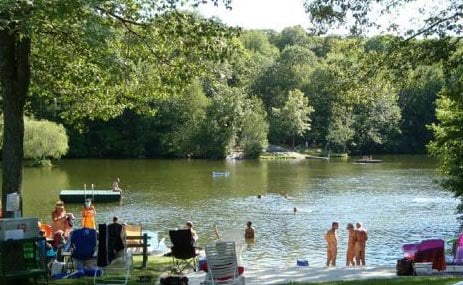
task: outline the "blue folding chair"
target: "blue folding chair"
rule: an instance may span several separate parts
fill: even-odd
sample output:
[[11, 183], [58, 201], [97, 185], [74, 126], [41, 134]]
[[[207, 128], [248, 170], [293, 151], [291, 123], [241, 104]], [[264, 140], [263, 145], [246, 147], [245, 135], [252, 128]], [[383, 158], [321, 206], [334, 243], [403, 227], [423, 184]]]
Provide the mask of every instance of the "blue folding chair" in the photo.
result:
[[80, 228], [82, 229], [73, 230], [71, 234], [71, 256], [75, 261], [76, 259], [77, 269], [83, 269], [83, 265], [85, 261], [97, 258], [96, 257], [97, 239], [97, 234], [95, 229], [85, 228]]

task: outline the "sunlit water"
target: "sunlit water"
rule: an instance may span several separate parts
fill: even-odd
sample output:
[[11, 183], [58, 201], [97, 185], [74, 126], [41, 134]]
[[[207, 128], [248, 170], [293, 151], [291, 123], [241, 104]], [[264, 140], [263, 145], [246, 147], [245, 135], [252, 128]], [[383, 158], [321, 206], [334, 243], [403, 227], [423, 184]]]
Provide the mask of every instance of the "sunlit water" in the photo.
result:
[[[442, 238], [447, 240], [455, 236], [459, 229], [455, 211], [458, 201], [449, 193], [441, 189], [433, 180], [438, 179], [435, 162], [423, 156], [385, 156], [383, 164], [361, 165], [349, 161], [324, 161], [312, 160], [290, 161], [235, 161], [141, 160], [68, 160], [60, 162], [58, 166], [51, 169], [26, 168], [24, 175], [24, 206], [25, 216], [38, 216], [45, 222], [50, 222], [50, 214], [61, 189], [82, 189], [84, 183], [89, 187], [93, 183], [96, 189], [109, 189], [115, 176], [120, 176], [124, 198], [122, 204], [96, 204], [98, 222], [110, 222], [113, 215], [118, 215], [127, 223], [142, 223], [144, 229], [156, 232], [168, 241], [168, 229], [182, 228], [185, 220], [192, 220], [200, 237], [199, 244], [206, 244], [212, 241], [212, 228], [215, 223], [223, 234], [243, 232], [247, 220], [252, 221], [256, 229], [256, 243], [243, 251], [242, 261], [249, 266], [272, 266], [295, 265], [297, 259], [307, 259], [311, 265], [323, 265], [325, 261], [325, 244], [323, 236], [333, 221], [340, 221], [338, 264], [344, 265], [347, 235], [346, 223], [361, 221], [369, 232], [366, 259], [369, 265], [395, 264], [397, 258], [402, 257], [401, 244], [429, 238]], [[67, 210], [79, 217], [82, 205], [66, 205]], [[212, 171], [230, 171], [230, 176], [212, 177]], [[290, 195], [286, 200], [282, 194], [286, 192]], [[263, 198], [256, 198], [260, 192]]]

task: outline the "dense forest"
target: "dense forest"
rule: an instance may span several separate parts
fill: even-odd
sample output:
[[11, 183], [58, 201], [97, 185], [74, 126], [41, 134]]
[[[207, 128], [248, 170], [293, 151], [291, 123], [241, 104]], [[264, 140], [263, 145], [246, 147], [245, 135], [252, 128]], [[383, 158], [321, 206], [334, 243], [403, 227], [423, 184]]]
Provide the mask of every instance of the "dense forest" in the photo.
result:
[[[205, 58], [206, 71], [188, 80], [168, 96], [161, 96], [143, 104], [146, 110], [128, 108], [113, 110], [119, 114], [113, 117], [93, 118], [72, 118], [75, 103], [62, 100], [57, 92], [75, 92], [75, 102], [85, 89], [96, 88], [95, 97], [102, 96], [110, 89], [115, 88], [114, 92], [148, 92], [159, 87], [156, 70], [145, 61], [148, 55], [134, 52], [123, 45], [111, 44], [105, 53], [118, 54], [121, 62], [127, 57], [137, 57], [139, 61], [131, 66], [108, 62], [102, 67], [95, 67], [77, 58], [69, 58], [70, 49], [52, 43], [50, 39], [41, 39], [32, 51], [32, 55], [35, 71], [32, 75], [30, 100], [27, 106], [27, 115], [60, 123], [66, 127], [70, 144], [69, 156], [122, 157], [185, 156], [204, 158], [222, 158], [235, 149], [243, 150], [248, 157], [257, 157], [267, 143], [294, 147], [307, 145], [319, 147], [327, 151], [358, 154], [367, 153], [423, 153], [433, 134], [428, 126], [436, 121], [435, 102], [442, 85], [442, 68], [438, 63], [418, 62], [404, 65], [401, 58], [391, 52], [401, 39], [388, 36], [370, 38], [356, 37], [311, 36], [304, 28], [295, 25], [278, 32], [267, 30], [230, 30], [229, 51], [219, 62]], [[197, 15], [179, 14], [199, 23], [206, 20]], [[432, 40], [415, 40], [417, 48], [431, 44]], [[365, 65], [377, 65], [382, 61], [383, 67], [372, 72]], [[96, 101], [83, 103], [90, 114]], [[108, 60], [102, 53], [98, 60]], [[65, 67], [56, 61], [67, 61]]]
[[[242, 150], [247, 158], [257, 157], [268, 143], [292, 147], [313, 146], [331, 152], [358, 154], [385, 153], [423, 153], [428, 151], [439, 158], [442, 172], [447, 178], [443, 184], [458, 196], [463, 195], [462, 161], [463, 157], [462, 56], [463, 6], [460, 1], [450, 0], [424, 17], [423, 26], [411, 27], [401, 35], [393, 22], [385, 35], [365, 37], [365, 29], [379, 26], [370, 15], [374, 9], [372, 1], [328, 0], [306, 0], [304, 7], [313, 25], [310, 30], [295, 25], [278, 32], [267, 30], [242, 30], [226, 26], [217, 19], [206, 19], [191, 11], [181, 9], [182, 4], [202, 5], [212, 4], [230, 7], [232, 0], [124, 0], [104, 1], [0, 0], [0, 73], [3, 117], [2, 150], [2, 169], [2, 204], [5, 205], [7, 193], [22, 192], [22, 158], [32, 155], [41, 159], [66, 154], [71, 157], [150, 157], [165, 156], [207, 158], [222, 158], [234, 150]], [[377, 0], [382, 15], [390, 15], [413, 1]], [[348, 26], [349, 36], [322, 35], [335, 25]], [[55, 145], [45, 152], [33, 152], [54, 141]]]

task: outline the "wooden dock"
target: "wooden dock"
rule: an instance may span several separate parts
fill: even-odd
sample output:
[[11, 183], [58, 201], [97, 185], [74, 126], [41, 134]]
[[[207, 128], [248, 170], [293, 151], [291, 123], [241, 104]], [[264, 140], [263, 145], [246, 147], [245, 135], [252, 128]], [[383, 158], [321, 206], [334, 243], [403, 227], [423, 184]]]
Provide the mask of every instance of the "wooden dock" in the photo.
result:
[[91, 198], [93, 203], [102, 203], [119, 202], [121, 199], [121, 191], [105, 190], [61, 190], [59, 197], [63, 202], [68, 203], [84, 203], [86, 198]]

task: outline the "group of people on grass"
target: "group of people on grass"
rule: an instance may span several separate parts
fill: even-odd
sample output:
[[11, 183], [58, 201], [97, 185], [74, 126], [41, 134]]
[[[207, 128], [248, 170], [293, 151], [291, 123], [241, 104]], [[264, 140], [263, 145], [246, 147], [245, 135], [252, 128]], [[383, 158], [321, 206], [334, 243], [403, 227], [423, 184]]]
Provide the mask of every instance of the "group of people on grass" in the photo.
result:
[[[50, 243], [55, 249], [59, 249], [63, 247], [68, 240], [74, 227], [74, 223], [75, 217], [73, 213], [68, 213], [65, 209], [63, 201], [60, 200], [56, 202], [54, 210], [51, 213], [51, 232], [52, 234]], [[82, 211], [82, 227], [94, 229], [96, 228], [96, 223], [95, 218], [96, 214], [96, 210], [92, 203], [91, 199], [86, 199], [84, 208]], [[45, 230], [41, 228], [39, 231], [40, 235], [46, 236]]]
[[[51, 214], [51, 222], [53, 237], [56, 235], [60, 236], [66, 240], [67, 240], [73, 227], [73, 225], [75, 218], [72, 213], [67, 213], [64, 207], [64, 202], [60, 200], [56, 202], [55, 207]], [[96, 209], [92, 204], [92, 200], [89, 198], [87, 198], [84, 203], [84, 208], [82, 211], [82, 227], [96, 229]], [[119, 185], [120, 181], [119, 177], [116, 177], [112, 184], [113, 191], [117, 191], [121, 192], [122, 190]]]
[[[365, 255], [366, 243], [368, 239], [368, 235], [367, 231], [360, 222], [357, 222], [355, 228], [352, 223], [348, 223], [346, 228], [348, 232], [348, 245], [346, 255], [346, 266], [356, 266], [365, 265]], [[337, 231], [339, 227], [339, 222], [333, 222], [331, 228], [327, 231], [325, 235], [325, 239], [327, 243], [327, 257], [326, 266], [336, 266], [337, 251], [338, 243]]]

